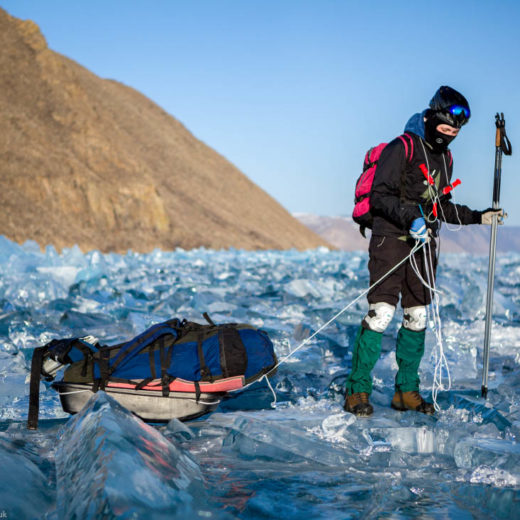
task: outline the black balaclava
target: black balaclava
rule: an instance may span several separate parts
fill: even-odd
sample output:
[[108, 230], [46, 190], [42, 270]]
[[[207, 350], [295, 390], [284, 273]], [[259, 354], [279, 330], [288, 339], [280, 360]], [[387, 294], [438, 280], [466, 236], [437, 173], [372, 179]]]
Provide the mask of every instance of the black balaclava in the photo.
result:
[[447, 135], [438, 131], [437, 126], [441, 124], [447, 124], [444, 120], [440, 119], [435, 112], [427, 111], [425, 126], [425, 139], [435, 152], [439, 153], [446, 152], [450, 143], [454, 140], [456, 136]]
[[469, 104], [464, 96], [449, 86], [441, 86], [434, 95], [430, 102], [429, 107], [425, 115], [426, 119], [425, 124], [425, 139], [435, 152], [441, 153], [446, 151], [449, 145], [456, 136], [447, 135], [437, 131], [438, 124], [446, 124], [455, 128], [461, 128], [470, 119], [470, 111]]

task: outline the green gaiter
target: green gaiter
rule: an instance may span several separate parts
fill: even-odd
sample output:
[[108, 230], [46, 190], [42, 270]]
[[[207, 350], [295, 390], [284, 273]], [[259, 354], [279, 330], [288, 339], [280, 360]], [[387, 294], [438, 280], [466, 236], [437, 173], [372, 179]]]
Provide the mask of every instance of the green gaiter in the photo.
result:
[[352, 369], [347, 380], [347, 394], [365, 392], [370, 394], [372, 390], [372, 381], [371, 372], [380, 355], [382, 338], [383, 334], [361, 327], [360, 328], [354, 345], [352, 363]]
[[396, 359], [399, 369], [395, 379], [395, 383], [396, 389], [403, 392], [414, 391], [418, 391], [420, 382], [418, 372], [419, 366], [424, 353], [425, 337], [426, 331], [412, 331], [405, 328], [401, 327], [398, 334], [396, 352]]

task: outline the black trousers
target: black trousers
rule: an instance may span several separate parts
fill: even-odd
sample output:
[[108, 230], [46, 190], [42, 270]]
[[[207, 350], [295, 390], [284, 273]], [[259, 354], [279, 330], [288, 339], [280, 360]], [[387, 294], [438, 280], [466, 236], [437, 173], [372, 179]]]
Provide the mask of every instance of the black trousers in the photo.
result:
[[[369, 303], [384, 302], [396, 306], [399, 301], [400, 294], [402, 308], [428, 305], [431, 301], [430, 291], [422, 282], [413, 269], [409, 259], [389, 275], [368, 293], [367, 298]], [[369, 245], [369, 270], [371, 286], [404, 258], [409, 255], [414, 243], [387, 236], [372, 236]], [[436, 243], [433, 238], [429, 244], [414, 253], [415, 263], [423, 279], [428, 282], [428, 276], [425, 265], [425, 253], [430, 267], [430, 282], [434, 280], [437, 266], [436, 249]]]

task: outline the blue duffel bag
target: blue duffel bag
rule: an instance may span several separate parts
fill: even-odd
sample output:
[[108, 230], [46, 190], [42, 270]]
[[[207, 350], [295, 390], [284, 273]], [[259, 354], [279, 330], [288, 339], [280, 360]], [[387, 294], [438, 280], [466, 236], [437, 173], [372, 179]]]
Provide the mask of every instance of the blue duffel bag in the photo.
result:
[[205, 314], [208, 324], [201, 324], [175, 318], [155, 325], [127, 342], [112, 346], [101, 346], [90, 337], [55, 340], [46, 345], [42, 372], [49, 380], [55, 375], [57, 367], [65, 364], [70, 365], [65, 371], [63, 381], [80, 383], [91, 382], [95, 390], [104, 388], [109, 380], [122, 382], [140, 380], [140, 385], [145, 386], [150, 380], [161, 379], [166, 393], [170, 382], [177, 378], [197, 382], [213, 382], [220, 379], [236, 376], [244, 376], [246, 384], [271, 371], [277, 362], [272, 343], [266, 332], [247, 324], [228, 323], [217, 325]]

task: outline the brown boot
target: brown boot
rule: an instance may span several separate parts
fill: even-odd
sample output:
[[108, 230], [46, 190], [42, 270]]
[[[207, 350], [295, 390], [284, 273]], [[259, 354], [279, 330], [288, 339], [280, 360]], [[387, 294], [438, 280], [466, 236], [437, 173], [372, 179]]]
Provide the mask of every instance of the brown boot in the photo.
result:
[[424, 400], [418, 391], [413, 391], [403, 392], [397, 389], [391, 403], [391, 407], [396, 410], [401, 411], [414, 410], [428, 415], [432, 415], [435, 413], [435, 409], [432, 403], [429, 403]]
[[346, 396], [344, 406], [344, 410], [353, 414], [360, 417], [367, 417], [373, 414], [373, 408], [369, 401], [369, 394], [365, 392], [355, 393]]

